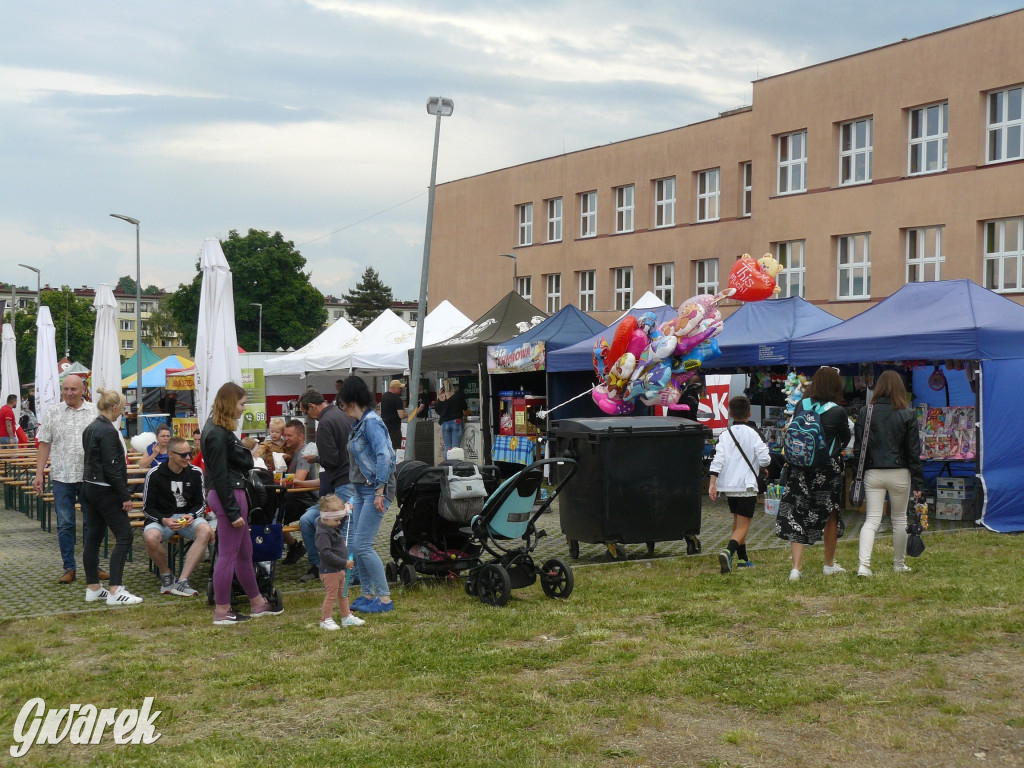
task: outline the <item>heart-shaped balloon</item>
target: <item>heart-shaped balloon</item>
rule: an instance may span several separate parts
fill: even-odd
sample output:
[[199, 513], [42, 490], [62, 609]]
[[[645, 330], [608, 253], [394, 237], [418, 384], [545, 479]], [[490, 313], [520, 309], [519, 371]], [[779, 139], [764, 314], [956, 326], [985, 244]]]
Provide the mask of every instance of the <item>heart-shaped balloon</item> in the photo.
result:
[[620, 322], [615, 331], [611, 345], [610, 351], [607, 359], [611, 362], [617, 361], [622, 355], [626, 353], [628, 345], [638, 327], [637, 319], [632, 316], [627, 316]]
[[735, 262], [729, 273], [728, 286], [735, 290], [733, 297], [743, 301], [751, 302], [763, 300], [771, 296], [776, 286], [775, 280], [768, 274], [760, 269], [756, 261], [746, 254]]

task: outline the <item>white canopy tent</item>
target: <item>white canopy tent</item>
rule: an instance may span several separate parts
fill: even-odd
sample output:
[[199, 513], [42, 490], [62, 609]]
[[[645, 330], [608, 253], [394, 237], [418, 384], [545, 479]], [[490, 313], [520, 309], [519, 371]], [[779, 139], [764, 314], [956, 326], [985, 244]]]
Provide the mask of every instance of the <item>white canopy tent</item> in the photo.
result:
[[[308, 372], [327, 372], [340, 370], [349, 350], [358, 343], [361, 334], [346, 318], [339, 318], [318, 336], [298, 350], [266, 361], [264, 365], [264, 376], [302, 375]], [[316, 358], [315, 366], [311, 358]]]
[[[390, 349], [399, 347], [407, 349], [414, 336], [414, 329], [390, 309], [386, 309], [361, 331], [358, 342], [345, 350], [345, 357], [341, 359], [331, 356], [330, 361], [339, 363], [338, 367], [343, 370], [371, 370], [376, 373], [401, 372], [406, 366], [388, 365], [382, 355]], [[310, 360], [315, 364], [319, 363], [325, 356], [315, 354]]]
[[[408, 370], [408, 350], [415, 345], [415, 330], [394, 316], [404, 327], [402, 332], [390, 317], [387, 322], [388, 331], [381, 333], [373, 343], [364, 338], [352, 353], [351, 364], [354, 370], [382, 373], [405, 374]], [[425, 346], [450, 338], [471, 325], [472, 321], [445, 299], [425, 318], [423, 342]], [[372, 326], [387, 315], [395, 315], [389, 309], [363, 331], [365, 338]]]

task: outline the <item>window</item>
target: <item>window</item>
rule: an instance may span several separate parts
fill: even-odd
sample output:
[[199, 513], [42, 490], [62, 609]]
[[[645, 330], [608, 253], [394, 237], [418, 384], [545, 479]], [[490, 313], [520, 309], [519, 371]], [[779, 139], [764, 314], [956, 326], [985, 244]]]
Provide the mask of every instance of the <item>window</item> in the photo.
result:
[[134, 339], [121, 339], [121, 350], [134, 350]]
[[712, 221], [719, 219], [720, 169], [716, 168], [697, 173], [697, 222]]
[[580, 209], [580, 238], [593, 237], [596, 235], [597, 197], [597, 191], [591, 191], [579, 195]]
[[1017, 87], [988, 94], [987, 162], [992, 163], [1021, 158], [1024, 154], [1024, 120], [1022, 120], [1022, 94], [1024, 87]]
[[621, 311], [628, 310], [632, 304], [632, 299], [633, 271], [632, 267], [625, 267], [614, 269], [614, 309]]
[[530, 302], [532, 302], [532, 280], [531, 276], [518, 276], [516, 279], [516, 291], [521, 297]]
[[662, 178], [655, 181], [655, 228], [675, 226], [676, 181], [675, 177]]
[[135, 302], [120, 302], [120, 311], [124, 313], [135, 313]]
[[653, 275], [654, 291], [657, 297], [667, 305], [674, 306], [674, 263], [665, 263], [663, 264], [655, 264], [653, 268]]
[[1022, 289], [1022, 260], [1024, 260], [1024, 216], [985, 222], [985, 287], [998, 291], [1015, 291]]
[[779, 242], [776, 246], [776, 258], [782, 268], [776, 276], [776, 283], [780, 290], [780, 297], [805, 296], [805, 265], [804, 261], [805, 247], [805, 240]]
[[547, 229], [547, 242], [558, 242], [562, 240], [562, 231], [563, 201], [561, 197], [546, 200]]
[[870, 249], [868, 232], [837, 237], [837, 294], [839, 299], [861, 299], [870, 297]]
[[752, 210], [752, 162], [747, 162], [742, 164], [742, 189], [741, 216], [746, 217], [750, 217]]
[[23, 297], [19, 297], [17, 305], [19, 309], [26, 309], [34, 303], [34, 301]]
[[806, 145], [807, 131], [800, 131], [795, 133], [780, 135], [778, 139], [778, 194], [788, 194], [806, 191], [806, 166], [807, 162]]
[[140, 303], [140, 312], [151, 312], [151, 303], [144, 301]]
[[119, 320], [119, 330], [127, 332], [134, 331], [135, 329], [135, 320]]
[[697, 294], [714, 294], [718, 293], [718, 259], [708, 259], [695, 261], [695, 285]]
[[914, 175], [944, 171], [947, 169], [948, 117], [948, 101], [911, 110], [909, 124], [909, 174]]
[[517, 245], [524, 246], [532, 245], [533, 221], [533, 203], [525, 203], [517, 206], [518, 216], [518, 238]]
[[856, 184], [870, 182], [872, 177], [873, 118], [866, 118], [844, 123], [840, 126], [840, 158], [839, 181], [840, 185]]
[[615, 188], [616, 225], [615, 230], [618, 233], [632, 232], [634, 228], [634, 185], [627, 185]]
[[943, 227], [939, 226], [914, 228], [905, 230], [906, 244], [906, 282], [924, 282], [941, 280], [941, 267], [944, 260], [942, 245], [942, 235]]
[[579, 289], [578, 294], [579, 297], [578, 302], [579, 308], [583, 311], [595, 311], [596, 281], [596, 272], [593, 270], [578, 272], [578, 285]]
[[415, 325], [418, 319], [418, 311], [410, 311], [408, 314], [408, 321], [410, 325]]
[[343, 315], [343, 310], [339, 310], [335, 309], [337, 310], [333, 310], [333, 316], [335, 320], [340, 319]]
[[557, 312], [561, 309], [561, 274], [548, 274], [545, 279], [546, 285], [546, 307], [545, 311], [549, 314], [553, 314]]

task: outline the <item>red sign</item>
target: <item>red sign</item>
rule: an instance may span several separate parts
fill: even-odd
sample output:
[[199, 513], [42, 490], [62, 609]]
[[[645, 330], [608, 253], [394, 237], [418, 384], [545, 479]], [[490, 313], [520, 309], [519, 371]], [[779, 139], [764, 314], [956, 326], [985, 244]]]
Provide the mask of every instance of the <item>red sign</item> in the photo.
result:
[[705, 377], [705, 384], [708, 395], [700, 400], [699, 409], [697, 420], [711, 429], [724, 429], [728, 426], [729, 416], [728, 411], [730, 376], [726, 375], [710, 375]]

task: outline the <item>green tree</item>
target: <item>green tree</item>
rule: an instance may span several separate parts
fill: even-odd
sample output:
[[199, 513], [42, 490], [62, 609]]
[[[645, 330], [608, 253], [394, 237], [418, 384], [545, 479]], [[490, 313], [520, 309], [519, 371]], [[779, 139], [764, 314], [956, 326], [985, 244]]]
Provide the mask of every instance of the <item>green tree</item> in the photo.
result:
[[141, 291], [142, 295], [158, 295], [162, 293], [162, 289], [152, 284], [145, 288]]
[[161, 308], [151, 312], [148, 318], [143, 321], [142, 337], [144, 342], [151, 346], [156, 346], [161, 342], [172, 340], [179, 332], [173, 313], [166, 306], [161, 306]]
[[134, 295], [136, 292], [136, 283], [135, 279], [128, 275], [126, 275], [119, 278], [119, 279], [113, 290], [118, 293]]
[[377, 272], [371, 267], [367, 267], [360, 281], [354, 290], [344, 295], [343, 300], [348, 304], [347, 313], [353, 325], [361, 331], [385, 309], [391, 308], [393, 301], [392, 289], [382, 282]]
[[[255, 302], [263, 304], [263, 349], [302, 347], [318, 334], [327, 317], [323, 294], [309, 283], [310, 273], [302, 271], [307, 262], [291, 241], [285, 240], [281, 234], [250, 229], [245, 237], [232, 230], [221, 244], [232, 272], [236, 332], [239, 344], [247, 350], [257, 350], [259, 342], [259, 308], [250, 304]], [[196, 260], [197, 275], [190, 283], [181, 285], [166, 301], [184, 341], [194, 355], [202, 277], [200, 263]]]
[[[55, 343], [57, 359], [65, 355], [65, 327], [67, 331], [67, 345], [70, 359], [91, 368], [95, 327], [95, 314], [91, 298], [76, 296], [70, 286], [64, 286], [59, 290], [41, 290], [41, 303], [49, 308], [55, 331]], [[35, 371], [37, 327], [37, 307], [33, 305], [16, 313], [15, 330], [19, 377], [22, 382], [34, 381]]]

